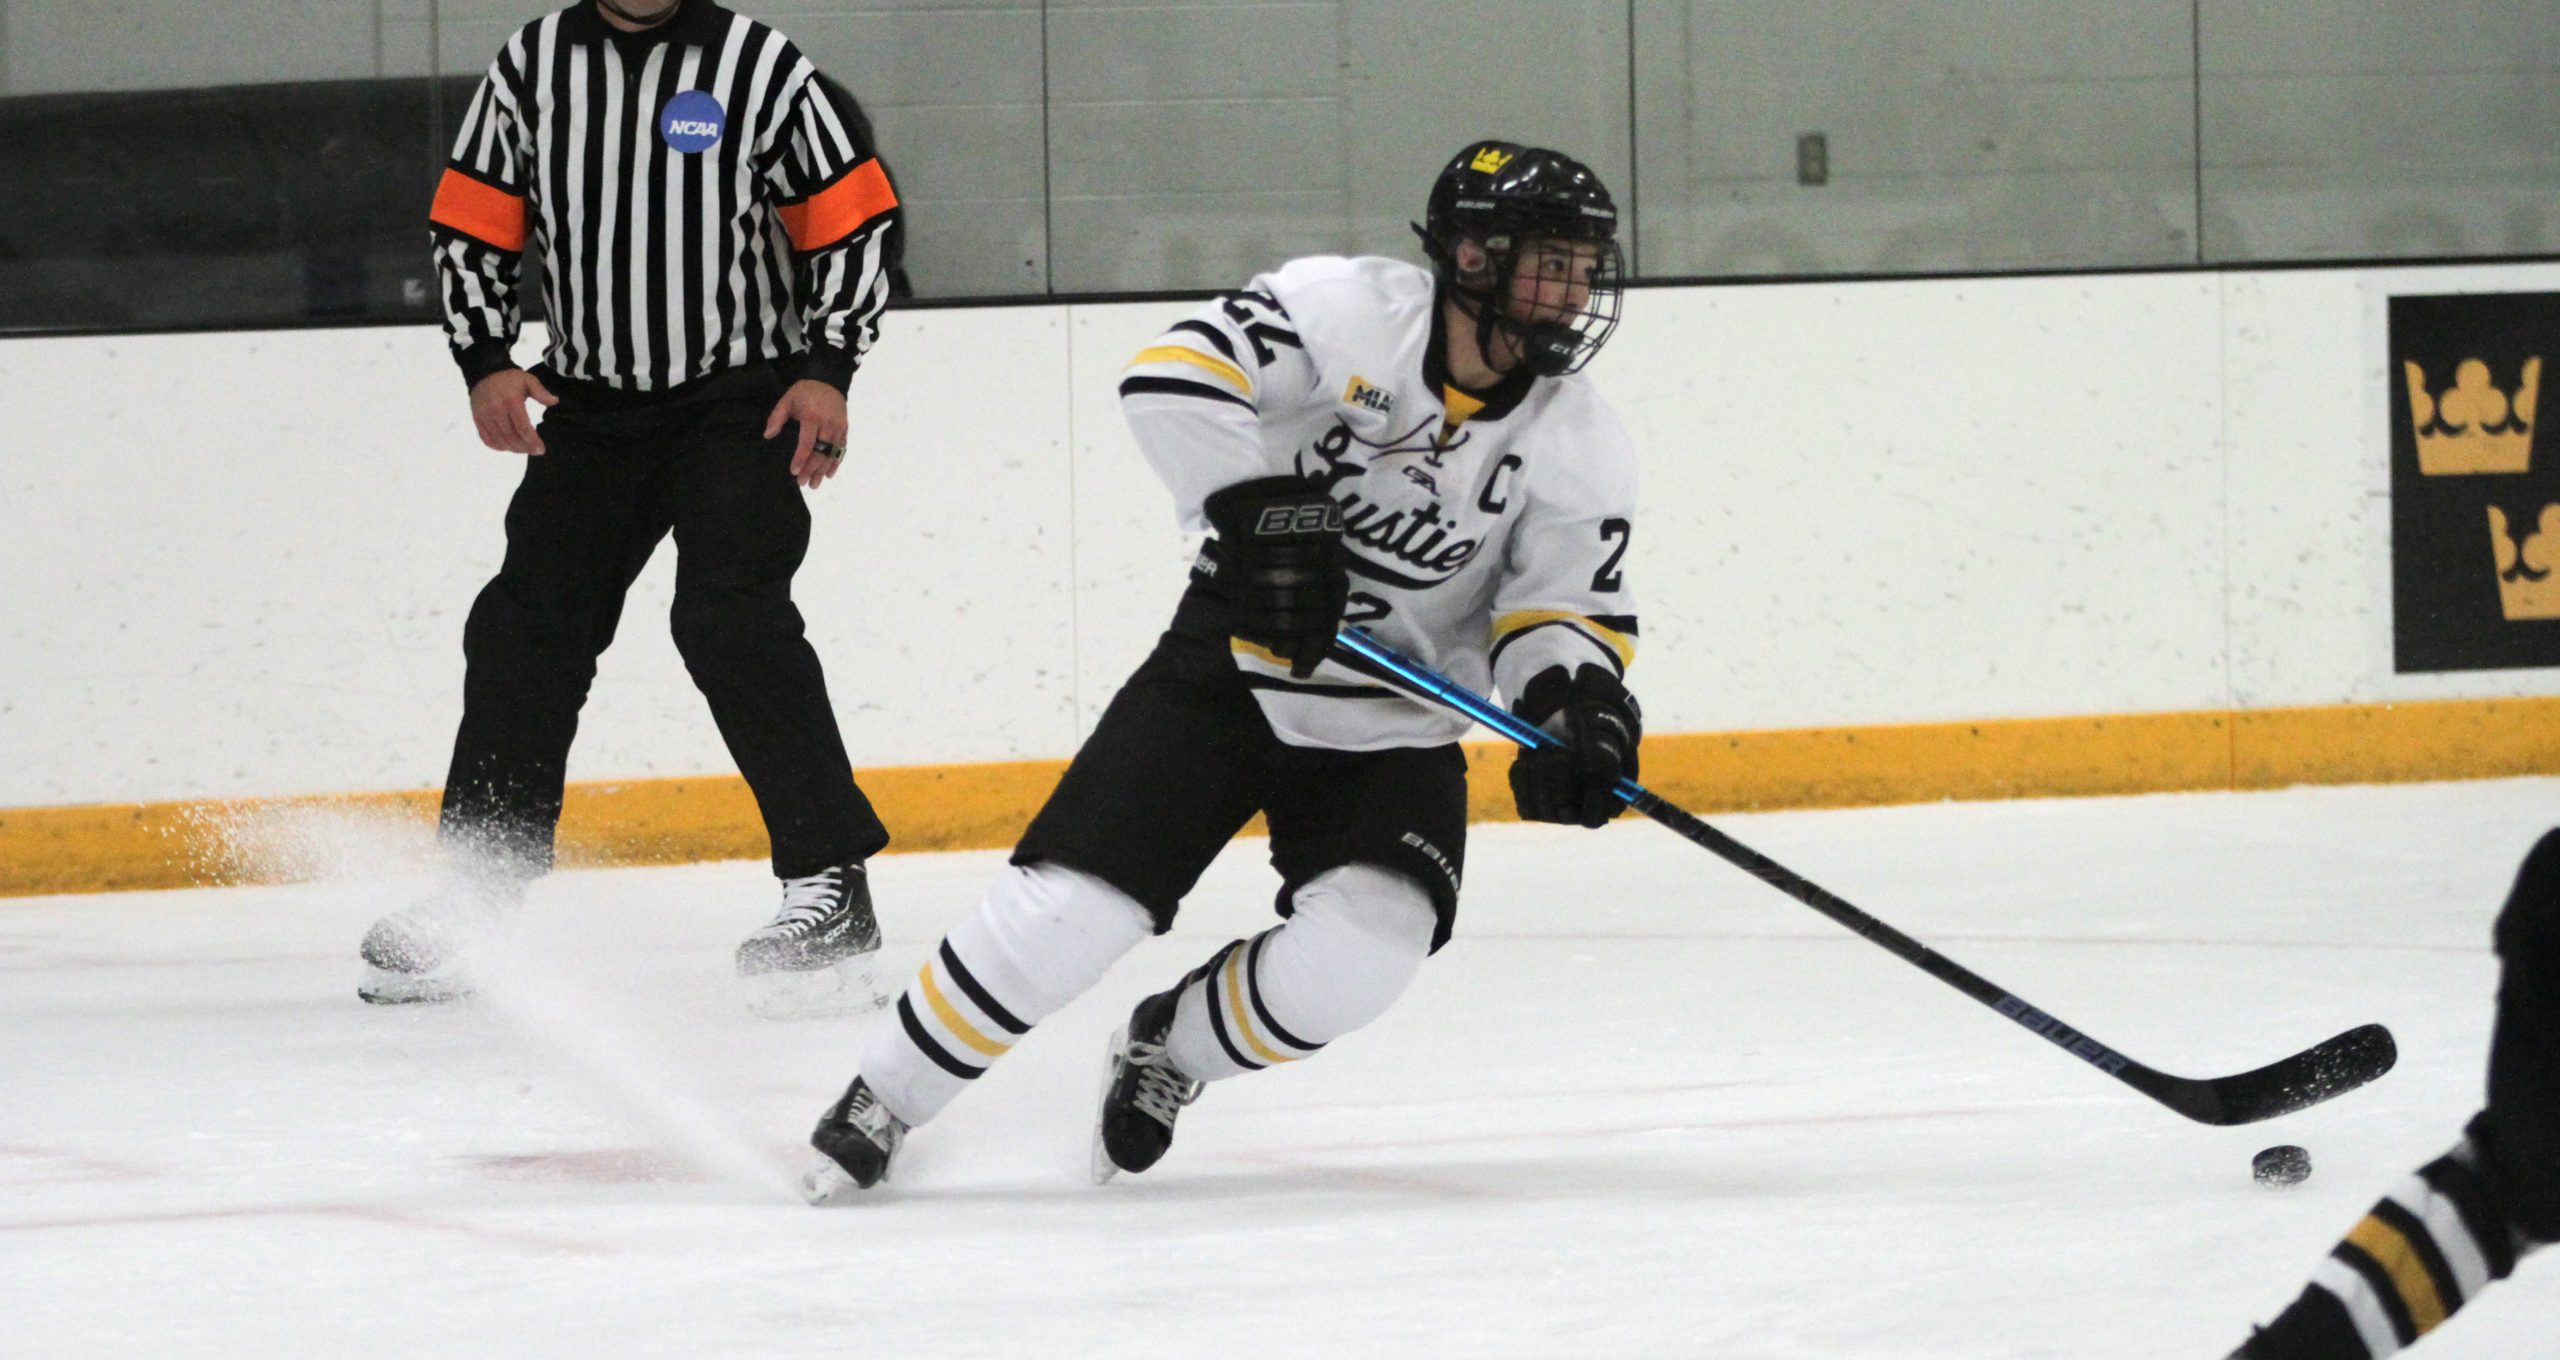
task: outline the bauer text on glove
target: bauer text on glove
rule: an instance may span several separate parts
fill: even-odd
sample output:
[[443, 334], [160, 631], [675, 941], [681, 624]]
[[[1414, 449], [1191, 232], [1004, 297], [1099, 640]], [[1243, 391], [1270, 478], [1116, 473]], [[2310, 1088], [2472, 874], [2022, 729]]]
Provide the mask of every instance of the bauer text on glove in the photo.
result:
[[1207, 496], [1203, 509], [1216, 534], [1195, 571], [1206, 575], [1230, 609], [1232, 635], [1265, 648], [1290, 663], [1292, 677], [1311, 676], [1330, 650], [1347, 603], [1348, 585], [1341, 510], [1317, 483], [1297, 477], [1271, 477], [1235, 483]]

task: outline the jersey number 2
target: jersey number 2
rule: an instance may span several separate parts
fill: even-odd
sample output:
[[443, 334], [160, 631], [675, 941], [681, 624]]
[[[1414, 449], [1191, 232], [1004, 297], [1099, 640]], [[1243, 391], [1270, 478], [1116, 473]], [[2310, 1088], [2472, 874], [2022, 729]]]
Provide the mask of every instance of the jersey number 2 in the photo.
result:
[[1603, 543], [1615, 540], [1617, 545], [1595, 573], [1590, 586], [1592, 591], [1602, 593], [1615, 593], [1623, 588], [1623, 576], [1618, 568], [1631, 539], [1631, 522], [1622, 518], [1611, 518], [1603, 521], [1598, 530]]

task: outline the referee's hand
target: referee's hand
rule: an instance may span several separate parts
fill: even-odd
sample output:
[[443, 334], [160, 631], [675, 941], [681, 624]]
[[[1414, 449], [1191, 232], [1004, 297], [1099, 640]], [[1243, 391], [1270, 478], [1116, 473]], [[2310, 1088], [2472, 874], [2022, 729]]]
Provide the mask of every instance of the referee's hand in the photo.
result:
[[485, 376], [472, 387], [470, 395], [474, 422], [483, 444], [494, 450], [533, 455], [544, 454], [545, 448], [535, 424], [525, 408], [525, 401], [536, 401], [547, 407], [559, 401], [535, 376], [522, 369], [506, 369]]
[[787, 422], [797, 422], [797, 446], [789, 471], [802, 488], [813, 490], [841, 469], [849, 423], [845, 393], [829, 384], [812, 378], [794, 382], [771, 412], [764, 434], [768, 440], [778, 436]]

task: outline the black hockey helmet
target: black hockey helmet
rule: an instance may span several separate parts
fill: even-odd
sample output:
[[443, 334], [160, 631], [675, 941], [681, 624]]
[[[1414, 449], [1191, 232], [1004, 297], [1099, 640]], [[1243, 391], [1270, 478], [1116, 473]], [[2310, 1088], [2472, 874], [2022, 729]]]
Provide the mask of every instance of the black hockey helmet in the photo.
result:
[[[1623, 258], [1615, 240], [1619, 214], [1607, 189], [1590, 168], [1562, 152], [1486, 139], [1469, 145], [1451, 160], [1433, 183], [1424, 223], [1415, 225], [1443, 292], [1477, 320], [1479, 346], [1488, 365], [1497, 367], [1491, 350], [1497, 332], [1508, 334], [1519, 346], [1529, 371], [1549, 377], [1578, 371], [1615, 330], [1623, 287]], [[1513, 277], [1525, 247], [1532, 242], [1593, 242], [1600, 248], [1586, 298], [1578, 308], [1522, 318], [1509, 304]], [[1458, 244], [1471, 239], [1487, 253], [1487, 267], [1467, 273], [1458, 264]]]

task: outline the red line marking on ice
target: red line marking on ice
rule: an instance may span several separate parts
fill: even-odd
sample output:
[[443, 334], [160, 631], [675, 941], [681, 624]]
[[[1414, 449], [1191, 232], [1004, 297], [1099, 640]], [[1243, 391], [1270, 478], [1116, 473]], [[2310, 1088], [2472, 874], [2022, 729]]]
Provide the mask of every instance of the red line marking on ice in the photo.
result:
[[81, 1174], [76, 1179], [132, 1181], [155, 1179], [162, 1174], [157, 1169], [88, 1156], [55, 1148], [0, 1141], [0, 1158], [12, 1158], [57, 1164]]
[[1402, 1100], [1359, 1100], [1284, 1104], [1263, 1106], [1265, 1113], [1303, 1113], [1339, 1109], [1370, 1111], [1393, 1109], [1405, 1110], [1442, 1106], [1514, 1105], [1526, 1101], [1596, 1099], [1693, 1094], [1770, 1085], [1766, 1079], [1738, 1079], [1730, 1080], [1657, 1085], [1518, 1091], [1493, 1091], [1477, 1094]]
[[304, 1216], [343, 1219], [425, 1231], [450, 1233], [480, 1241], [557, 1253], [600, 1256], [610, 1254], [610, 1249], [593, 1243], [522, 1232], [491, 1229], [460, 1221], [385, 1207], [342, 1203], [243, 1206], [234, 1208], [98, 1215], [7, 1221], [0, 1221], [0, 1232], [140, 1226]]
[[551, 1152], [503, 1154], [475, 1154], [467, 1159], [478, 1170], [508, 1179], [569, 1181], [598, 1184], [699, 1183], [706, 1179], [700, 1172], [673, 1155], [648, 1148], [599, 1148]]
[[1343, 1152], [1542, 1140], [1547, 1139], [1645, 1135], [1667, 1133], [1857, 1124], [1970, 1117], [2008, 1112], [2008, 1107], [1987, 1106], [1930, 1110], [1622, 1125], [1568, 1127], [1543, 1130], [1520, 1130], [1381, 1141], [1312, 1143], [1297, 1146], [1292, 1152]]
[[[2294, 940], [2224, 940], [2188, 938], [1931, 933], [1928, 942], [1978, 945], [2131, 946], [2333, 951], [2395, 954], [2410, 953], [2449, 955], [2488, 954], [2488, 945]], [[1586, 942], [1607, 943], [1853, 943], [1858, 937], [1844, 932], [1686, 931], [1642, 932], [1560, 932], [1556, 933], [1476, 931], [1462, 937], [1470, 943], [1527, 943], [1545, 947]]]

